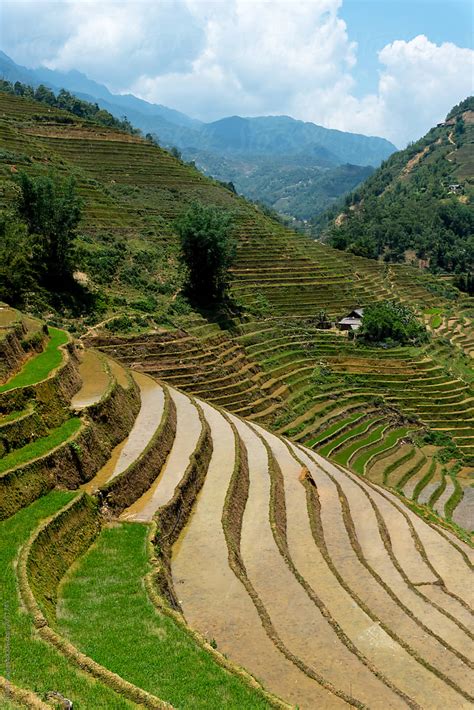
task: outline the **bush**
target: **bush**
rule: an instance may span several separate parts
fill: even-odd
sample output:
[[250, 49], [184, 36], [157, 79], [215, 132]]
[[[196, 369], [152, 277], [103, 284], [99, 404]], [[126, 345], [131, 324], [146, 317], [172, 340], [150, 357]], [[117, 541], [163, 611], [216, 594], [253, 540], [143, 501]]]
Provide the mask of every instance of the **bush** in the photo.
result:
[[387, 301], [373, 304], [365, 308], [359, 335], [364, 341], [380, 343], [390, 341], [403, 345], [414, 345], [426, 341], [428, 336], [425, 328], [417, 319], [414, 313], [407, 307], [394, 302]]

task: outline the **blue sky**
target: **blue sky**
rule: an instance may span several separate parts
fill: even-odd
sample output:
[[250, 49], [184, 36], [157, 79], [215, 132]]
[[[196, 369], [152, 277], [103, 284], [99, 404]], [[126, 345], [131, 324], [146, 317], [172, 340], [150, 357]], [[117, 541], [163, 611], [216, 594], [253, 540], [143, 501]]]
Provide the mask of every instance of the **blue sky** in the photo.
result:
[[283, 114], [333, 128], [386, 137], [400, 147], [424, 134], [431, 126], [444, 118], [449, 109], [473, 91], [472, 2], [468, 0], [27, 0], [0, 0], [0, 47], [16, 61], [30, 67], [42, 65], [64, 72], [75, 68], [118, 93], [131, 92], [147, 100], [172, 107], [208, 122], [232, 114], [247, 116]]
[[339, 15], [346, 21], [351, 38], [359, 44], [357, 68], [354, 73], [357, 80], [356, 95], [361, 96], [368, 92], [376, 91], [377, 87], [379, 65], [377, 54], [384, 46], [396, 39], [408, 41], [422, 33], [439, 46], [444, 42], [451, 42], [460, 47], [471, 47], [474, 33], [474, 3], [470, 0], [344, 0]]

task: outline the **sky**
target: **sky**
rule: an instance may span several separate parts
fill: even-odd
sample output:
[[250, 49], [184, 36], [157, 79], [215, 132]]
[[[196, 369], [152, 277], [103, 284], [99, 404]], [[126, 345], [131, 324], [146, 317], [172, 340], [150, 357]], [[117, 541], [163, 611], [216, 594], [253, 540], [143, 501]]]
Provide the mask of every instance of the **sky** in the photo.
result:
[[385, 137], [401, 147], [423, 135], [432, 125], [442, 120], [451, 107], [473, 92], [474, 52], [472, 47], [474, 6], [470, 0], [99, 0], [0, 0], [0, 48], [17, 62], [28, 67], [44, 66], [63, 71], [78, 69], [116, 93], [132, 93], [151, 102], [160, 103], [206, 121], [237, 114], [244, 116], [283, 114], [331, 128]]

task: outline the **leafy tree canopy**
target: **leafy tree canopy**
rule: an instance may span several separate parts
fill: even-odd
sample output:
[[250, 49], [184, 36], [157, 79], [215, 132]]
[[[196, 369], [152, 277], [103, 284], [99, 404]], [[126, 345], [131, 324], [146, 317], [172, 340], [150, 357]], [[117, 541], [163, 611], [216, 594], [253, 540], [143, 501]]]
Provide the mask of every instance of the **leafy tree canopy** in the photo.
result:
[[200, 203], [193, 203], [190, 208], [176, 223], [176, 228], [180, 237], [182, 254], [182, 260], [187, 272], [186, 289], [190, 297], [197, 302], [203, 305], [220, 300], [224, 297], [228, 284], [228, 271], [234, 260], [236, 252], [236, 242], [232, 235], [232, 216], [228, 211], [211, 206], [206, 206]]
[[76, 229], [81, 217], [81, 201], [77, 195], [73, 178], [62, 180], [52, 175], [32, 177], [21, 171], [15, 180], [20, 188], [16, 207], [19, 218], [25, 223], [31, 238], [38, 271], [38, 277], [48, 288], [64, 287], [72, 275]]
[[419, 322], [411, 309], [396, 302], [385, 301], [372, 304], [365, 308], [361, 327], [359, 331], [359, 338], [369, 342], [381, 342], [393, 341], [402, 345], [415, 345], [427, 340], [427, 333], [425, 327]]

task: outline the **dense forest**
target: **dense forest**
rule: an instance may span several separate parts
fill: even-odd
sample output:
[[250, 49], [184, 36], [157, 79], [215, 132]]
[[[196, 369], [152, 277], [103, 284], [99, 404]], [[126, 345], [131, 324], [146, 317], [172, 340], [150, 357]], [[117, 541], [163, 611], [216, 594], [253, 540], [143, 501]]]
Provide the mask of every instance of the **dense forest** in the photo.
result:
[[474, 186], [474, 99], [470, 97], [451, 110], [445, 122], [431, 129], [421, 140], [394, 154], [359, 187], [346, 198], [343, 209], [332, 208], [315, 227], [315, 233], [323, 233], [323, 238], [334, 247], [372, 258], [382, 258], [389, 262], [414, 261], [436, 273], [470, 274], [474, 269], [474, 212], [472, 205]]

